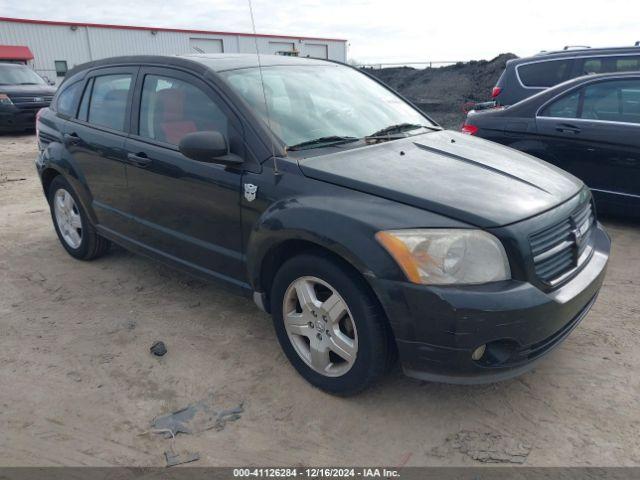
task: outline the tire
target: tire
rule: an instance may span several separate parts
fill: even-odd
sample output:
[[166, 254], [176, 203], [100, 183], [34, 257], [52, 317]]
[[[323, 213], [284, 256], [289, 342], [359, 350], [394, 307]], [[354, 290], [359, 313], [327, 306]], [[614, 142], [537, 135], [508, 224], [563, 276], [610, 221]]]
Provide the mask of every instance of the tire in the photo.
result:
[[103, 255], [109, 250], [110, 242], [106, 239], [98, 235], [81, 204], [76, 193], [68, 181], [61, 176], [57, 176], [52, 181], [48, 189], [48, 200], [55, 230], [62, 245], [72, 257], [82, 260], [92, 260]]
[[309, 383], [329, 393], [344, 396], [355, 394], [372, 385], [385, 372], [393, 357], [386, 318], [377, 300], [357, 272], [328, 255], [318, 254], [301, 254], [285, 262], [276, 274], [271, 291], [272, 315], [277, 336], [281, 346], [292, 365]]

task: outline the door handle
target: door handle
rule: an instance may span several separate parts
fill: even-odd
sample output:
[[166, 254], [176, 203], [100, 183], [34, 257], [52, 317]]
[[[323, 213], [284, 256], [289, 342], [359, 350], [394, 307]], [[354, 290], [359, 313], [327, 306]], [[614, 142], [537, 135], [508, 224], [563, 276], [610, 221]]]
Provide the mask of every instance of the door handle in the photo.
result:
[[578, 134], [582, 131], [578, 127], [568, 124], [558, 124], [556, 127], [556, 131], [560, 132], [561, 133], [569, 133]]
[[144, 152], [140, 152], [136, 154], [131, 153], [127, 154], [127, 159], [129, 164], [142, 168], [147, 167], [152, 161]]
[[63, 137], [64, 143], [67, 145], [78, 145], [81, 141], [80, 137], [77, 135], [78, 134], [74, 132], [70, 134], [64, 134]]

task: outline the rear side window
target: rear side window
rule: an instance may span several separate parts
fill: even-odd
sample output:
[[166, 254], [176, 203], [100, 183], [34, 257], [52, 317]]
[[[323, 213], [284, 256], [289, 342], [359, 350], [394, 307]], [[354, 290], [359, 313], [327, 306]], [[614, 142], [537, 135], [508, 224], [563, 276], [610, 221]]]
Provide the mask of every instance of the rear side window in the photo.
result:
[[616, 67], [618, 72], [629, 71], [636, 71], [640, 70], [640, 56], [635, 57], [622, 57], [616, 59]]
[[584, 97], [581, 118], [587, 119], [628, 123], [640, 123], [640, 80], [619, 80], [600, 83], [588, 86], [584, 88]]
[[[95, 77], [93, 80], [90, 99], [88, 104], [87, 121], [92, 124], [109, 128], [121, 131], [125, 131], [125, 121], [128, 96], [131, 85], [131, 74], [114, 74]], [[81, 110], [85, 109], [83, 104]]]
[[65, 88], [59, 95], [56, 104], [56, 111], [61, 114], [68, 116], [75, 116], [75, 109], [77, 104], [77, 100], [81, 92], [82, 82], [80, 81]]
[[610, 56], [606, 57], [589, 58], [582, 60], [582, 66], [580, 74], [609, 73], [640, 70], [640, 56]]
[[640, 124], [640, 79], [607, 81], [591, 84], [564, 96], [549, 105], [542, 112], [540, 116], [562, 118], [578, 118], [589, 120], [605, 121]]
[[580, 91], [578, 90], [563, 97], [547, 106], [543, 111], [541, 115], [545, 117], [566, 118], [577, 118], [580, 98]]
[[192, 84], [175, 78], [153, 75], [147, 75], [144, 81], [140, 108], [139, 135], [143, 137], [177, 146], [184, 135], [199, 131], [218, 131], [226, 136], [228, 128], [228, 119], [216, 104], [204, 91]]
[[554, 60], [521, 65], [517, 67], [517, 71], [522, 84], [527, 87], [542, 87], [544, 88], [553, 86], [567, 79], [571, 64], [571, 60]]

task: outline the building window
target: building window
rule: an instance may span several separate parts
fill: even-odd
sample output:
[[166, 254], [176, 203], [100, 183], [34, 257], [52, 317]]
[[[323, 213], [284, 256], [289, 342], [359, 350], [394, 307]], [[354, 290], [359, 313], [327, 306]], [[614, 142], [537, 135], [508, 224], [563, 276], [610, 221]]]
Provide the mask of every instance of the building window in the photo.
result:
[[53, 63], [55, 63], [56, 76], [59, 77], [64, 77], [68, 71], [67, 62], [63, 60], [57, 60]]

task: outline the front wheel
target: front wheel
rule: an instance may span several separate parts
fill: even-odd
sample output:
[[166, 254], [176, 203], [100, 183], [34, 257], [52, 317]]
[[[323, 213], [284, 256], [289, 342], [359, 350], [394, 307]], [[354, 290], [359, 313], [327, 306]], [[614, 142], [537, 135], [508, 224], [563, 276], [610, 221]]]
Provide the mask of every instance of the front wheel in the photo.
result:
[[391, 354], [387, 336], [386, 319], [377, 301], [357, 272], [328, 256], [304, 254], [287, 261], [279, 270], [274, 280], [271, 298], [273, 321], [279, 341], [287, 357], [299, 373], [313, 385], [330, 393], [341, 395], [353, 394], [366, 388], [376, 381], [384, 372]]

